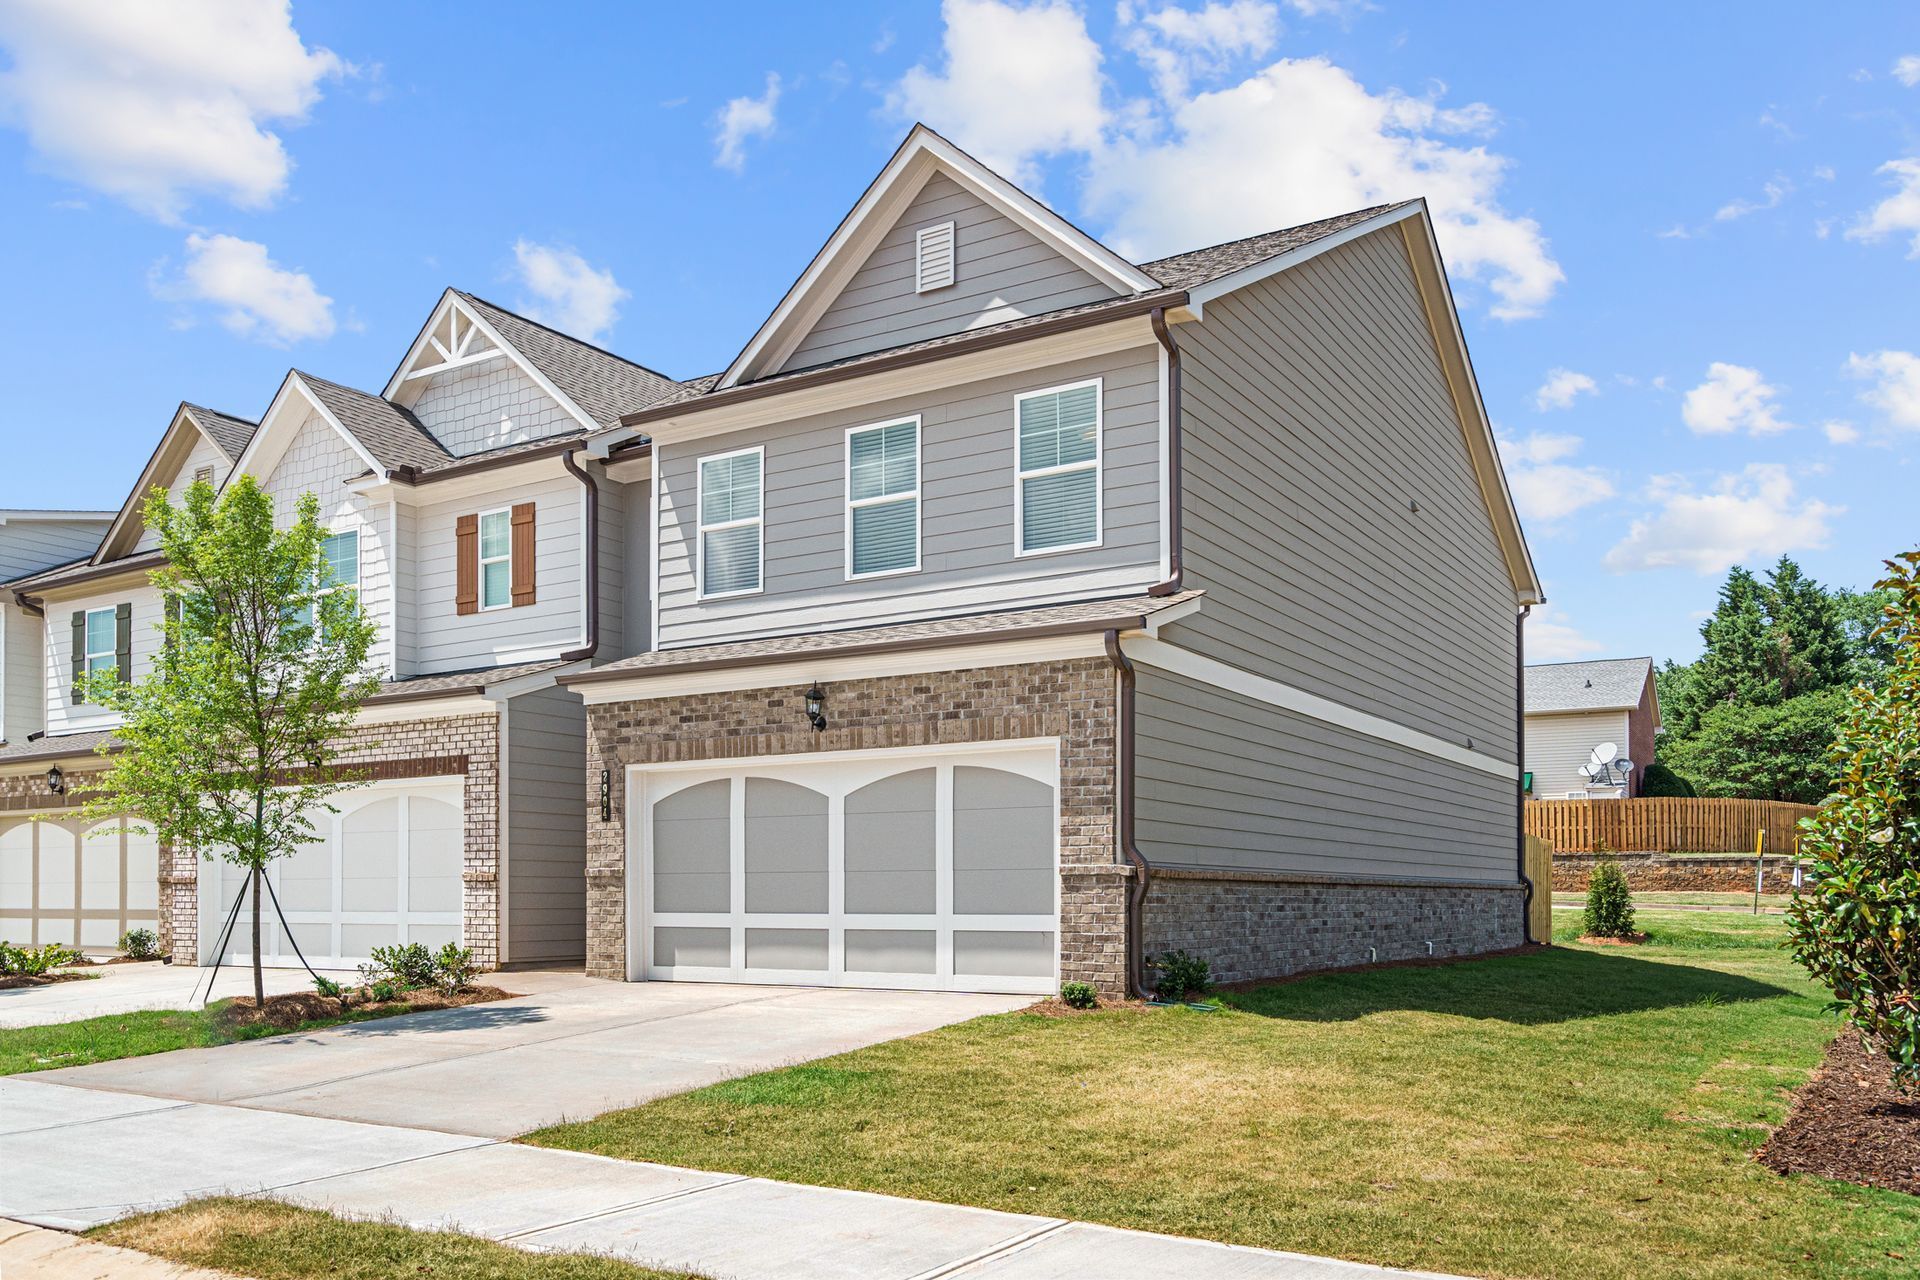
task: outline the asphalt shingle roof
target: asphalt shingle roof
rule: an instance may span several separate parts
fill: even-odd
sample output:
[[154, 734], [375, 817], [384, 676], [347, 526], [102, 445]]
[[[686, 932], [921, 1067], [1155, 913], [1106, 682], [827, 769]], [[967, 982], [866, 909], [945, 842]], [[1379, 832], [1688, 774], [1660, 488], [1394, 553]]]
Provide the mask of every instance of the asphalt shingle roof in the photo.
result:
[[112, 741], [111, 730], [95, 730], [0, 745], [0, 764], [18, 764], [43, 759], [54, 759], [80, 755], [91, 754], [98, 743]]
[[521, 316], [464, 291], [454, 291], [470, 305], [551, 382], [603, 428], [617, 425], [620, 415], [646, 407], [680, 388], [675, 380]]
[[456, 460], [407, 409], [375, 395], [323, 379], [300, 370], [298, 374], [332, 415], [387, 469], [410, 467], [427, 470]]
[[1530, 713], [1625, 709], [1638, 706], [1653, 664], [1650, 657], [1532, 665], [1525, 667], [1525, 710]]
[[190, 417], [213, 441], [230, 462], [237, 461], [257, 428], [257, 423], [188, 402], [183, 405]]

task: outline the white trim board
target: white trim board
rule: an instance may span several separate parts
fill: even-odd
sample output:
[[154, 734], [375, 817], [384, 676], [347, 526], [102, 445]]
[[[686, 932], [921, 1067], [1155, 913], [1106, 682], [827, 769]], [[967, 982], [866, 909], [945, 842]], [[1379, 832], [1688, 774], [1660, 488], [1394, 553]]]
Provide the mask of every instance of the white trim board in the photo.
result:
[[1128, 633], [1120, 640], [1123, 653], [1138, 664], [1178, 675], [1346, 730], [1459, 764], [1507, 780], [1517, 779], [1521, 766], [1332, 700], [1148, 636]]

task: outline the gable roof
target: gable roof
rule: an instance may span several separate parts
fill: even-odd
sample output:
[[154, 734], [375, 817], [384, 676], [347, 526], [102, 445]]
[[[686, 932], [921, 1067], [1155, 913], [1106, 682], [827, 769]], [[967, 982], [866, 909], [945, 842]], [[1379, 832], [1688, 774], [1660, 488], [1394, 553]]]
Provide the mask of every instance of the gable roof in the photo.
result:
[[258, 423], [188, 402], [183, 402], [181, 408], [231, 463], [237, 460], [257, 427]]
[[735, 359], [717, 378], [722, 389], [757, 379], [778, 369], [932, 175], [941, 173], [1122, 296], [1135, 295], [1158, 287], [1155, 279], [925, 125], [916, 123], [903, 142]]
[[192, 447], [187, 435], [190, 430], [208, 439], [231, 463], [236, 463], [257, 425], [247, 420], [182, 401], [102, 538], [91, 559], [96, 564], [113, 558], [117, 547], [124, 554], [133, 526], [138, 520], [145, 497], [168, 469], [183, 465]]
[[647, 405], [680, 388], [676, 380], [510, 311], [465, 291], [452, 291], [472, 309], [602, 428], [618, 425], [620, 414]]
[[1524, 671], [1526, 713], [1542, 713], [1608, 710], [1630, 710], [1637, 707], [1654, 670], [1651, 657], [1528, 665]]
[[294, 374], [308, 387], [327, 412], [387, 471], [427, 470], [456, 460], [406, 408], [380, 397], [297, 370]]

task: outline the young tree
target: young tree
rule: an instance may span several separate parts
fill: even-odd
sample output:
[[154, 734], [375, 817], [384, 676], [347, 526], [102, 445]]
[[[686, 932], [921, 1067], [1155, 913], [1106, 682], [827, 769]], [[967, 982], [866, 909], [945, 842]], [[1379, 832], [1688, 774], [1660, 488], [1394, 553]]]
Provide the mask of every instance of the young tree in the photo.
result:
[[1832, 756], [1839, 777], [1836, 794], [1815, 817], [1803, 823], [1802, 851], [1813, 858], [1814, 880], [1788, 906], [1788, 920], [1794, 954], [1816, 979], [1834, 991], [1835, 1003], [1893, 1063], [1895, 1078], [1904, 1089], [1920, 1083], [1920, 550], [1888, 562], [1889, 576], [1877, 586], [1893, 594], [1879, 635], [1891, 645], [1892, 661], [1879, 688], [1858, 687], [1851, 695]]
[[86, 808], [89, 816], [134, 815], [165, 843], [223, 859], [246, 870], [251, 881], [255, 1001], [265, 1000], [261, 961], [262, 880], [267, 865], [315, 838], [314, 818], [331, 794], [359, 780], [354, 771], [338, 764], [338, 740], [378, 682], [364, 670], [375, 629], [352, 589], [335, 590], [322, 553], [326, 537], [312, 493], [301, 496], [290, 528], [275, 530], [273, 499], [244, 473], [217, 495], [205, 482], [194, 482], [178, 507], [158, 488], [145, 501], [144, 516], [166, 559], [150, 577], [167, 604], [161, 656], [140, 680], [122, 685], [109, 672], [86, 681], [85, 698], [121, 713], [120, 744]]

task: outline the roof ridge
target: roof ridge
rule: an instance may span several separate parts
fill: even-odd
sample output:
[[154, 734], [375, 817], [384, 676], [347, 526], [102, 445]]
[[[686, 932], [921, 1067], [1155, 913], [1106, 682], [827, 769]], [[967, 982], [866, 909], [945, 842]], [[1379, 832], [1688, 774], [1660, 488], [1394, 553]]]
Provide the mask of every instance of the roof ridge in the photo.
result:
[[260, 424], [258, 420], [243, 417], [191, 401], [182, 400], [180, 405], [187, 410], [194, 412], [213, 414], [237, 422], [256, 427]]
[[637, 361], [565, 332], [466, 290], [451, 286], [455, 294], [471, 302], [475, 302], [508, 315], [522, 322], [661, 379], [679, 385], [681, 380]]
[[1414, 197], [1360, 208], [1320, 218], [1202, 245], [1168, 254], [1136, 264], [1141, 270], [1148, 270], [1154, 265], [1268, 237], [1301, 231], [1307, 228], [1355, 217], [1372, 216], [1415, 203], [1423, 197]]

